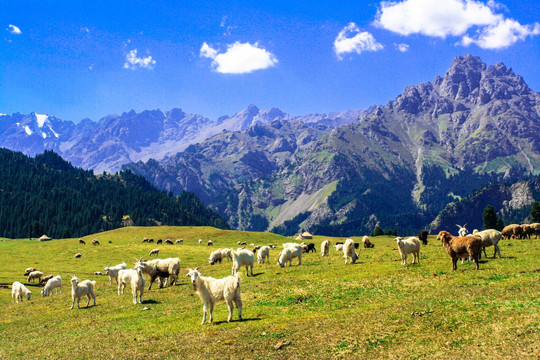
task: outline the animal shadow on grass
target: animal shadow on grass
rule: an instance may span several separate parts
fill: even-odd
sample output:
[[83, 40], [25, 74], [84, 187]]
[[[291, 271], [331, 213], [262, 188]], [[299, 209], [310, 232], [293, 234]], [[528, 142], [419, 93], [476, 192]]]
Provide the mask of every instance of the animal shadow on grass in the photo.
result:
[[258, 272], [260, 273], [255, 273], [251, 276], [255, 277], [265, 274], [262, 272]]
[[[243, 318], [243, 320], [234, 319], [230, 321], [232, 322], [230, 323], [237, 322], [241, 322], [258, 321], [262, 320], [263, 319], [256, 317], [258, 318]], [[223, 324], [228, 322], [225, 320], [222, 321], [217, 321], [213, 322], [214, 325], [218, 325]]]
[[93, 308], [96, 307], [100, 306], [100, 304], [92, 305], [94, 304], [89, 304], [89, 306], [82, 306], [79, 308], [76, 307], [76, 305], [75, 303], [73, 310], [88, 310]]
[[145, 304], [159, 304], [161, 303], [155, 300], [145, 300], [140, 303]]

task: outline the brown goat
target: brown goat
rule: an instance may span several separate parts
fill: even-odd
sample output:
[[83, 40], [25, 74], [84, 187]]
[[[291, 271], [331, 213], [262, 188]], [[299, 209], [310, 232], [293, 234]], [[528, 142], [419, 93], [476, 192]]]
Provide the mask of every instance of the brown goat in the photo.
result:
[[99, 241], [95, 239], [93, 239], [92, 242], [93, 245], [100, 245]]
[[463, 237], [455, 237], [446, 231], [441, 231], [436, 238], [441, 241], [447, 252], [452, 259], [452, 270], [457, 270], [457, 262], [459, 258], [464, 258], [469, 257], [473, 259], [475, 263], [475, 269], [479, 271], [479, 259], [482, 249], [482, 241], [480, 237], [472, 235], [470, 235]]

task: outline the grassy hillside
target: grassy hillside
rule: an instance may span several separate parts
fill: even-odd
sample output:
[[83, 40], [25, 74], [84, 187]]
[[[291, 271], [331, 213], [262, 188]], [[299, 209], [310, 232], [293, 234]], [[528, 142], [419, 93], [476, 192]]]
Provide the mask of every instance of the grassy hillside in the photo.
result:
[[[345, 266], [343, 256], [332, 249], [329, 257], [322, 258], [319, 253], [305, 254], [301, 265], [283, 269], [276, 265], [278, 249], [271, 250], [271, 264], [256, 264], [253, 278], [242, 273], [242, 295], [245, 321], [238, 323], [236, 308], [232, 323], [226, 323], [227, 311], [224, 303], [216, 305], [213, 325], [201, 325], [202, 305], [185, 276], [187, 267], [199, 266], [203, 275], [219, 278], [229, 275], [232, 262], [209, 266], [207, 260], [209, 252], [220, 247], [236, 247], [237, 241], [260, 244], [280, 243], [291, 240], [275, 234], [226, 231], [208, 227], [129, 227], [85, 237], [88, 243], [94, 238], [100, 240], [101, 246], [79, 245], [76, 239], [55, 240], [50, 242], [6, 239], [0, 242], [0, 359], [111, 359], [207, 359], [230, 358], [255, 359], [360, 359], [392, 358], [537, 359], [540, 355], [540, 331], [539, 240], [502, 240], [501, 250], [503, 258], [482, 260], [479, 271], [473, 271], [474, 264], [459, 264], [456, 272], [451, 271], [451, 261], [434, 237], [430, 237], [428, 246], [421, 247], [421, 264], [401, 266], [396, 246], [390, 237], [374, 237], [375, 249], [359, 249], [359, 263]], [[142, 305], [132, 305], [130, 291], [118, 297], [116, 285], [110, 286], [106, 276], [94, 276], [93, 272], [124, 261], [131, 265], [136, 257], [146, 256], [155, 247], [161, 248], [160, 257], [180, 257], [182, 264], [180, 285], [145, 292]], [[27, 266], [35, 266], [47, 274], [60, 274], [64, 282], [63, 293], [42, 299], [37, 286], [28, 286], [35, 293], [30, 301], [12, 305], [10, 285], [14, 281], [27, 282], [22, 273]], [[97, 306], [71, 310], [69, 274], [96, 280]], [[142, 237], [158, 239], [184, 239], [184, 245], [141, 244]], [[198, 238], [214, 240], [214, 248], [198, 245]], [[314, 239], [318, 252], [322, 236]], [[79, 260], [72, 257], [77, 252], [84, 254]], [[279, 350], [274, 347], [279, 343], [284, 344]]]

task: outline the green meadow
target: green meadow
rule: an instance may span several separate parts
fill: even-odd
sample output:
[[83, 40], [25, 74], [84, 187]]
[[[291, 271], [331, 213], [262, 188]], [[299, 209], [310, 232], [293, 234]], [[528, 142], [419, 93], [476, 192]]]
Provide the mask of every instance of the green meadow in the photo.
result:
[[[330, 256], [320, 257], [320, 243], [328, 237], [314, 237], [317, 253], [304, 254], [301, 265], [294, 259], [292, 267], [280, 268], [276, 263], [281, 244], [292, 239], [269, 233], [227, 231], [206, 227], [164, 227], [129, 227], [84, 237], [87, 245], [78, 244], [78, 239], [66, 239], [44, 242], [4, 239], [0, 243], [0, 359], [347, 359], [540, 359], [540, 240], [501, 240], [502, 258], [493, 259], [493, 248], [488, 248], [488, 259], [482, 258], [479, 271], [475, 271], [473, 263], [458, 263], [458, 271], [451, 271], [451, 260], [433, 235], [429, 237], [429, 244], [421, 249], [420, 264], [401, 265], [397, 247], [391, 236], [372, 237], [373, 249], [359, 249], [359, 262], [345, 265], [343, 255], [331, 247]], [[231, 274], [232, 261], [210, 266], [207, 259], [212, 250], [227, 247], [238, 248], [237, 241], [263, 245], [274, 242], [279, 247], [270, 251], [270, 264], [255, 264], [254, 277], [247, 277], [244, 268], [241, 272], [244, 321], [239, 322], [236, 309], [231, 323], [226, 323], [227, 309], [224, 303], [217, 304], [214, 313], [214, 324], [201, 325], [202, 304], [185, 275], [189, 267], [198, 267], [203, 275], [220, 278]], [[92, 275], [106, 266], [126, 262], [131, 268], [136, 258], [146, 257], [152, 248], [160, 248], [159, 258], [179, 257], [182, 267], [178, 285], [161, 289], [155, 284], [150, 291], [145, 290], [142, 304], [133, 305], [129, 284], [124, 295], [118, 296], [116, 284], [110, 285], [108, 276]], [[64, 287], [61, 294], [42, 298], [38, 285], [28, 284], [23, 274], [28, 266], [34, 266], [46, 274], [62, 275]], [[86, 300], [81, 299], [81, 309], [71, 310], [71, 287], [68, 276], [75, 274], [80, 279], [96, 280], [97, 306], [84, 307]], [[13, 305], [11, 298], [11, 283], [19, 280], [33, 292], [32, 300]], [[143, 237], [158, 239], [185, 239], [182, 245], [141, 244]], [[198, 244], [198, 238], [214, 241], [213, 247]], [[92, 246], [91, 239], [97, 239], [102, 245]], [[73, 258], [78, 251], [83, 255], [80, 259]], [[331, 238], [332, 243], [343, 239]]]

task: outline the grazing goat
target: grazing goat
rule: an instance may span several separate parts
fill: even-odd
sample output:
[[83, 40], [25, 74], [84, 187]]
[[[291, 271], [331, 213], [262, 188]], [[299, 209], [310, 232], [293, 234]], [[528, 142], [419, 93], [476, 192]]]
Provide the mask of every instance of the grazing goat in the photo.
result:
[[401, 264], [406, 266], [406, 262], [408, 254], [412, 253], [413, 257], [413, 263], [419, 263], [420, 241], [417, 237], [411, 237], [404, 239], [401, 237], [396, 237], [395, 240], [398, 246], [398, 249], [401, 256]]
[[42, 285], [47, 283], [48, 280], [54, 277], [54, 275], [50, 274], [48, 275], [47, 275], [41, 278], [41, 281], [40, 279], [39, 285], [42, 286]]
[[299, 261], [297, 265], [301, 265], [301, 263], [302, 255], [304, 247], [298, 244], [294, 245], [290, 245], [284, 248], [281, 252], [278, 259], [277, 263], [281, 268], [285, 267], [287, 262], [289, 263], [289, 268], [292, 264], [292, 260], [297, 257]]
[[500, 249], [498, 243], [502, 237], [502, 233], [497, 230], [493, 229], [489, 229], [482, 231], [478, 231], [475, 229], [472, 234], [478, 236], [482, 239], [482, 247], [484, 254], [487, 259], [487, 256], [485, 248], [490, 246], [494, 246], [494, 253], [493, 258], [495, 258], [497, 254], [501, 257]]
[[459, 227], [458, 233], [460, 237], [465, 237], [468, 233], [468, 229], [467, 231], [466, 226], [468, 224], [466, 224], [462, 226], [461, 226], [457, 224], [455, 225]]
[[86, 245], [86, 242], [82, 239], [80, 239], [78, 240], [79, 244]]
[[307, 253], [312, 252], [310, 251], [316, 252], [315, 244], [314, 243], [310, 243], [304, 246], [307, 246], [304, 248], [304, 252]]
[[328, 256], [329, 254], [330, 241], [326, 240], [321, 243], [321, 256]]
[[266, 259], [269, 263], [269, 257], [270, 247], [268, 246], [263, 246], [258, 249], [257, 252], [257, 262], [260, 263], [264, 263]]
[[367, 236], [363, 236], [362, 240], [363, 246], [365, 249], [368, 248], [373, 248], [374, 246], [374, 244], [370, 242], [370, 240], [368, 236], [366, 235]]
[[479, 271], [479, 258], [482, 248], [482, 241], [480, 237], [474, 235], [470, 235], [465, 237], [455, 237], [446, 231], [441, 231], [436, 238], [441, 241], [447, 252], [452, 259], [452, 270], [457, 270], [457, 260], [460, 258], [464, 258], [468, 257], [473, 259], [475, 263], [475, 269]]
[[60, 274], [49, 279], [44, 287], [41, 292], [42, 296], [48, 296], [52, 295], [53, 288], [54, 289], [56, 289], [56, 293], [58, 293], [58, 289], [60, 289], [60, 294], [62, 291], [61, 292], [62, 284], [62, 280], [60, 276]]
[[137, 263], [134, 269], [128, 269], [120, 270], [119, 274], [118, 295], [124, 294], [125, 285], [129, 283], [131, 286], [134, 304], [142, 303], [142, 298], [144, 291], [145, 281], [143, 275], [144, 264]]
[[177, 239], [175, 242], [175, 244], [183, 244], [183, 239]]
[[114, 266], [110, 266], [104, 267], [104, 269], [109, 277], [110, 279], [110, 285], [112, 285], [112, 278], [113, 280], [113, 277], [118, 285], [118, 274], [120, 270], [126, 269], [126, 263], [124, 262], [122, 263]]
[[38, 269], [34, 267], [28, 267], [25, 271], [24, 276], [28, 276], [31, 272], [36, 271], [38, 271]]
[[221, 256], [222, 260], [226, 258], [228, 262], [233, 260], [232, 259], [231, 253], [232, 249], [228, 248], [224, 248], [226, 249], [221, 249]]
[[156, 248], [157, 249], [153, 249], [149, 252], [149, 256], [154, 255], [158, 256], [159, 254], [160, 249]]
[[86, 307], [89, 307], [90, 299], [93, 298], [94, 306], [96, 305], [96, 297], [94, 291], [94, 287], [96, 283], [95, 281], [87, 280], [80, 282], [78, 278], [74, 274], [71, 278], [72, 290], [71, 292], [72, 296], [72, 304], [70, 309], [74, 309], [75, 298], [77, 301], [77, 308], [80, 308], [79, 303], [81, 297], [85, 296], [89, 297], [86, 304]]
[[140, 264], [144, 265], [142, 272], [150, 276], [150, 282], [148, 290], [150, 290], [152, 285], [154, 281], [158, 278], [160, 279], [160, 289], [165, 285], [165, 279], [170, 277], [169, 286], [173, 286], [177, 281], [180, 270], [180, 259], [176, 258], [158, 259], [148, 260], [142, 259], [137, 260], [136, 266]]
[[345, 260], [345, 264], [347, 264], [350, 257], [351, 261], [351, 264], [355, 264], [355, 263], [358, 259], [358, 255], [355, 251], [355, 246], [354, 240], [353, 240], [349, 238], [348, 239], [347, 238], [343, 247], [343, 252]]
[[213, 264], [220, 263], [221, 265], [222, 260], [222, 256], [221, 249], [218, 249], [210, 254], [209, 259], [209, 261], [208, 259], [210, 265], [215, 265]]
[[100, 245], [99, 241], [95, 239], [92, 240], [92, 245], [97, 246], [95, 245]]
[[33, 271], [28, 275], [27, 280], [28, 283], [33, 282], [34, 279], [38, 279], [38, 283], [39, 283], [43, 275], [43, 272], [39, 271]]
[[201, 299], [203, 303], [203, 316], [201, 324], [206, 322], [207, 311], [209, 314], [209, 322], [213, 323], [213, 310], [216, 302], [221, 301], [225, 301], [229, 310], [228, 321], [229, 323], [232, 319], [233, 308], [235, 303], [238, 310], [238, 317], [241, 322], [242, 318], [242, 307], [240, 281], [238, 274], [220, 279], [216, 279], [209, 277], [203, 277], [198, 270], [198, 268], [194, 269], [189, 269], [186, 277], [190, 277], [194, 290]]
[[418, 237], [420, 241], [421, 241], [423, 245], [427, 245], [428, 243], [427, 238], [428, 240], [428, 235], [429, 235], [428, 231], [424, 230], [423, 230], [419, 232]]
[[236, 275], [241, 267], [245, 266], [246, 270], [246, 276], [249, 276], [248, 269], [250, 268], [251, 272], [251, 276], [253, 276], [254, 256], [253, 252], [246, 249], [238, 249], [235, 251], [231, 251], [231, 255], [233, 260], [232, 275]]
[[22, 301], [24, 296], [29, 300], [30, 300], [32, 292], [21, 283], [17, 281], [15, 281], [12, 285], [12, 300], [14, 303], [18, 303], [20, 298], [21, 302]]

